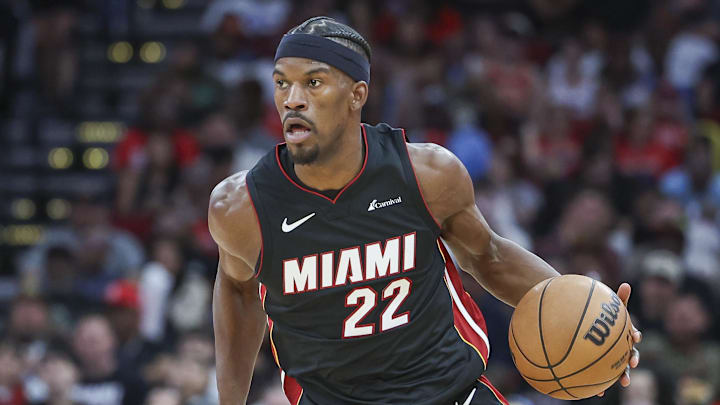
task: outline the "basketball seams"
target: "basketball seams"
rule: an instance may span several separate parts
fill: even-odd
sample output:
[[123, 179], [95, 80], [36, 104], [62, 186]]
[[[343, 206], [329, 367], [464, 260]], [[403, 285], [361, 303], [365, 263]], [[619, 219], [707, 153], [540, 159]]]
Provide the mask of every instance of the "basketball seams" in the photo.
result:
[[[567, 387], [565, 388], [567, 389], [584, 388], [589, 387], [598, 386], [610, 383], [615, 381], [622, 376], [625, 371], [623, 370], [619, 375], [612, 378], [603, 382], [591, 384], [579, 385]], [[547, 393], [547, 395], [550, 395], [560, 391], [562, 391], [562, 389], [557, 389]]]
[[553, 367], [559, 366], [561, 364], [565, 361], [572, 350], [577, 336], [583, 321], [592, 298], [596, 283], [596, 280], [593, 279], [589, 293], [582, 313], [571, 341], [564, 356], [563, 356], [561, 360], [552, 366]]
[[556, 375], [550, 363], [549, 357], [547, 351], [544, 341], [542, 325], [542, 306], [545, 293], [550, 284], [552, 283], [553, 279], [551, 279], [543, 288], [539, 302], [538, 309], [538, 322], [539, 332], [541, 343], [542, 349], [550, 371], [553, 377], [555, 382], [559, 385], [562, 390], [573, 398], [577, 398], [576, 396], [567, 391]]
[[566, 378], [577, 374], [587, 369], [595, 364], [599, 361], [603, 359], [615, 346], [625, 334], [628, 325], [627, 323], [628, 317], [628, 313], [626, 308], [624, 314], [625, 316], [623, 321], [624, 323], [623, 332], [619, 333], [612, 345], [601, 355], [590, 363], [584, 367], [572, 373], [560, 378]]
[[[575, 375], [587, 369], [595, 364], [599, 361], [603, 359], [615, 346], [619, 341], [619, 339], [625, 334], [621, 332], [611, 346], [600, 356], [584, 367], [572, 373], [559, 377], [559, 379], [564, 379]], [[528, 377], [530, 379], [534, 381], [541, 382], [546, 382], [555, 381], [555, 379], [535, 379]], [[625, 312], [625, 320], [624, 318], [625, 325], [623, 331], [624, 333], [627, 328], [627, 309]], [[552, 376], [555, 376], [554, 372]], [[547, 368], [546, 366], [542, 368]]]
[[[614, 292], [600, 281], [588, 278], [581, 280], [579, 276], [566, 276], [550, 290], [550, 285], [555, 277], [535, 286], [518, 305], [519, 312], [515, 312], [509, 326], [510, 347], [520, 375], [538, 391], [556, 398], [572, 400], [585, 398], [606, 389], [622, 376], [628, 355], [627, 346], [632, 347], [631, 338], [625, 343], [618, 343], [629, 335], [631, 326], [629, 312], [618, 300]], [[602, 342], [586, 337], [584, 341], [579, 331], [587, 324], [593, 325], [596, 310], [600, 311], [597, 322], [607, 319], [607, 324], [614, 327], [610, 330], [604, 323], [599, 325]], [[525, 333], [515, 334], [515, 325]], [[620, 305], [623, 315], [619, 316], [616, 303]], [[576, 323], [575, 330], [571, 329], [573, 319]], [[536, 364], [533, 360], [537, 360], [547, 365]], [[567, 308], [567, 303], [572, 303], [571, 311]], [[520, 346], [520, 341], [526, 346], [524, 351]], [[544, 332], [549, 333], [546, 341]], [[586, 301], [583, 306], [583, 293]], [[623, 366], [622, 373], [618, 366]]]
[[[514, 334], [514, 329], [512, 326], [512, 322], [510, 326], [510, 331], [511, 337], [512, 337], [516, 347], [518, 348], [518, 350], [529, 363], [538, 368], [543, 369], [547, 369], [550, 367], [539, 365], [534, 362], [524, 353], [519, 344]], [[549, 380], [547, 381], [551, 381], [553, 380]]]

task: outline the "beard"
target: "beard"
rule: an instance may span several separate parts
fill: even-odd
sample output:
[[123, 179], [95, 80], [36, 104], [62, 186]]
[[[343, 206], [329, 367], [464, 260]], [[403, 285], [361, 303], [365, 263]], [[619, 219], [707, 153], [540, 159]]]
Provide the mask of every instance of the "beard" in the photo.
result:
[[319, 149], [318, 144], [307, 147], [299, 147], [294, 150], [289, 147], [287, 148], [289, 156], [294, 164], [303, 165], [307, 165], [315, 162], [318, 158], [319, 153]]

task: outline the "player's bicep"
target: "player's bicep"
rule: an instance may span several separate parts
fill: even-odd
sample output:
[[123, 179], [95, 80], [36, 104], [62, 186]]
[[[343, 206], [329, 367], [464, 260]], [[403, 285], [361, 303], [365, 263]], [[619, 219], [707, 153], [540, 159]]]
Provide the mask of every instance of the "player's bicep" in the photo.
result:
[[495, 235], [477, 206], [475, 200], [475, 194], [472, 181], [465, 167], [454, 155], [454, 161], [443, 170], [447, 173], [447, 187], [443, 194], [448, 200], [447, 215], [442, 222], [441, 235], [452, 250], [457, 261], [464, 270], [471, 271], [478, 258], [491, 259], [493, 254], [492, 243]]
[[492, 260], [493, 254], [492, 243], [493, 233], [483, 216], [473, 202], [472, 206], [468, 206], [445, 221], [442, 236], [446, 243], [452, 251], [455, 258], [459, 266], [465, 271], [474, 274], [476, 270], [480, 270], [477, 265], [480, 261]]
[[244, 282], [250, 280], [254, 275], [254, 269], [247, 264], [244, 260], [231, 254], [221, 247], [219, 247], [219, 263], [221, 271], [230, 278], [238, 282]]

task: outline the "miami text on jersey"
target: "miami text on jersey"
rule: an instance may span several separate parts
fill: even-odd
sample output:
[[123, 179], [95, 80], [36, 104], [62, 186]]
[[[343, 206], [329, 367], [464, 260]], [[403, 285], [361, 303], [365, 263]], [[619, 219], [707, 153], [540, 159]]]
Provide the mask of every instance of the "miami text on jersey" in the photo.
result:
[[384, 241], [378, 241], [359, 246], [353, 246], [339, 250], [309, 255], [302, 258], [287, 259], [283, 261], [283, 289], [285, 295], [300, 293], [341, 286], [351, 283], [357, 283], [386, 277], [403, 272], [411, 270], [415, 267], [416, 232], [391, 238]]

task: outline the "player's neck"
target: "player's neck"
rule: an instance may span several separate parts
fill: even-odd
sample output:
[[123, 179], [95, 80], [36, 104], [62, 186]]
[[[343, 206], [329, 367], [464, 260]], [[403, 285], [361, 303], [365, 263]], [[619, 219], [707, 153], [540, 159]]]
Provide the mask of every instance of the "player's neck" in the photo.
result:
[[359, 125], [352, 125], [348, 126], [348, 130], [344, 133], [336, 151], [333, 151], [332, 156], [328, 159], [307, 165], [301, 165], [295, 164], [294, 169], [297, 176], [305, 185], [317, 190], [339, 190], [346, 186], [361, 170], [364, 160], [365, 153], [361, 126]]

